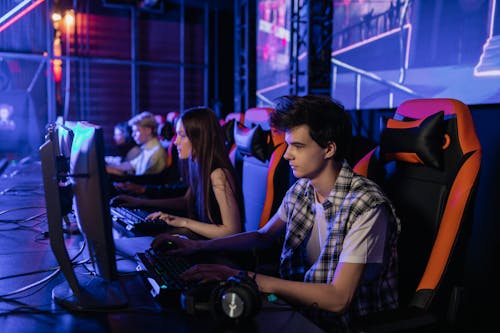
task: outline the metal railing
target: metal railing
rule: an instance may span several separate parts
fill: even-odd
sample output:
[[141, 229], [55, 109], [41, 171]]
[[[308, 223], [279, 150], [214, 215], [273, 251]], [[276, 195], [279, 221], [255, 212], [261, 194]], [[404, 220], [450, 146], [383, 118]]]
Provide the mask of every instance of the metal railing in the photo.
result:
[[416, 98], [421, 96], [413, 90], [399, 83], [385, 79], [376, 74], [356, 67], [343, 62], [332, 57], [331, 59], [332, 67], [332, 88], [331, 95], [333, 96], [336, 88], [338, 72], [338, 68], [340, 67], [355, 74], [355, 109], [359, 110], [361, 107], [361, 79], [364, 78], [389, 88], [389, 106], [390, 108], [394, 107], [394, 91], [401, 92]]

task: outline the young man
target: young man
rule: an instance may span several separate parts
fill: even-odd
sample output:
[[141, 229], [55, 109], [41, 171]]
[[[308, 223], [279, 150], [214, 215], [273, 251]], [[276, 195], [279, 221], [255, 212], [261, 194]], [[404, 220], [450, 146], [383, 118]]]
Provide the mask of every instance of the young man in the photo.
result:
[[109, 174], [123, 176], [127, 174], [136, 175], [157, 174], [164, 170], [167, 164], [167, 154], [157, 137], [157, 123], [153, 115], [149, 112], [142, 112], [129, 120], [128, 124], [132, 127], [132, 136], [136, 143], [141, 147], [141, 151], [138, 156], [129, 161], [124, 162], [116, 165], [107, 165], [106, 169]]
[[[396, 307], [398, 303], [397, 284], [397, 257], [396, 246], [400, 227], [391, 205], [378, 186], [369, 180], [353, 173], [345, 158], [350, 143], [352, 130], [350, 117], [342, 107], [327, 97], [317, 96], [286, 96], [278, 99], [271, 121], [273, 127], [284, 130], [288, 146], [285, 156], [298, 180], [287, 192], [278, 211], [264, 227], [257, 231], [243, 233], [228, 237], [204, 241], [186, 240], [167, 235], [160, 235], [152, 242], [152, 247], [160, 248], [169, 240], [176, 244], [177, 249], [169, 250], [172, 254], [188, 254], [200, 251], [239, 250], [254, 248], [263, 248], [272, 244], [274, 240], [285, 235], [280, 262], [280, 278], [256, 273], [255, 278], [261, 292], [273, 294], [305, 310], [325, 330], [345, 331], [353, 317]], [[205, 281], [224, 279], [239, 272], [235, 269], [219, 265], [196, 265], [183, 274], [186, 279]]]

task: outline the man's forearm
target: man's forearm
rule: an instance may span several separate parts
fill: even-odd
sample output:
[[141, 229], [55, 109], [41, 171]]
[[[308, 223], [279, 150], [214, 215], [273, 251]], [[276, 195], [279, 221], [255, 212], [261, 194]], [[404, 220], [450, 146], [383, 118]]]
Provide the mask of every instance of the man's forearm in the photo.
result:
[[202, 241], [201, 240], [202, 244], [200, 244], [200, 249], [204, 251], [244, 251], [260, 249], [266, 248], [271, 246], [273, 240], [269, 237], [262, 233], [258, 231], [250, 231], [229, 236], [225, 237]]

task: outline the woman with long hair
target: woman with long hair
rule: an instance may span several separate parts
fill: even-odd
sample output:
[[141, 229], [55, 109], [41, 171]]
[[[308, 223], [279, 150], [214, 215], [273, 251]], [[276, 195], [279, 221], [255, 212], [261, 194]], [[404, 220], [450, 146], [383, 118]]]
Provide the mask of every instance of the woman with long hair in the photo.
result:
[[129, 207], [151, 207], [169, 211], [185, 211], [187, 217], [179, 216], [163, 212], [152, 213], [148, 218], [153, 219], [160, 218], [171, 226], [185, 228], [205, 238], [213, 238], [222, 237], [243, 231], [244, 212], [242, 190], [227, 151], [224, 134], [215, 113], [208, 107], [195, 107], [186, 110], [181, 114], [176, 124], [176, 138], [174, 142], [178, 151], [179, 159], [185, 164], [185, 175], [189, 188], [184, 196], [175, 198], [155, 199], [140, 198], [124, 195], [117, 196], [114, 201]]

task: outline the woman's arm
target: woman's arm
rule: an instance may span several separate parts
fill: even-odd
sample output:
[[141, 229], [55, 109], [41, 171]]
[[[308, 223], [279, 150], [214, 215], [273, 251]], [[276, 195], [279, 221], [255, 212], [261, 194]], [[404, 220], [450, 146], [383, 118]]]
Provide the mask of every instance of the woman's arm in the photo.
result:
[[115, 197], [110, 201], [115, 204], [120, 206], [129, 207], [136, 207], [153, 208], [165, 210], [187, 211], [189, 204], [190, 189], [189, 187], [184, 196], [169, 198], [156, 199], [140, 198], [128, 195], [119, 195]]
[[179, 217], [171, 215], [160, 215], [159, 217], [164, 219], [168, 224], [177, 227], [184, 227], [200, 235], [209, 239], [223, 237], [241, 232], [242, 230], [240, 210], [234, 191], [234, 180], [227, 171], [219, 168], [212, 172], [211, 177], [212, 188], [220, 210], [221, 220], [222, 224], [214, 224], [202, 222], [187, 218]]

